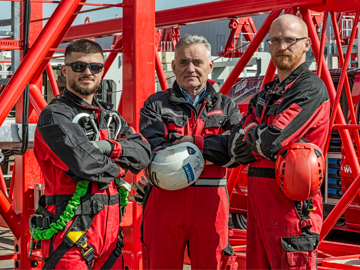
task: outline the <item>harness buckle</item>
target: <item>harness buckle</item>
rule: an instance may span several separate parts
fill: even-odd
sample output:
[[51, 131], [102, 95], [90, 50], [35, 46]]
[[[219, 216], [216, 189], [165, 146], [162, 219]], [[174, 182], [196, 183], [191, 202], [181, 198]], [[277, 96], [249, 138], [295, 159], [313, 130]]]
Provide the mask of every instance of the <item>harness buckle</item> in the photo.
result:
[[[38, 222], [37, 219], [39, 218], [43, 219], [44, 217], [44, 216], [40, 214], [36, 214], [36, 213], [32, 215], [31, 215], [29, 219], [29, 226], [31, 229], [35, 229], [37, 227], [41, 229], [42, 229], [44, 228], [39, 226], [38, 227], [39, 223], [43, 224], [42, 222]], [[35, 219], [33, 222], [33, 218]]]
[[94, 254], [94, 247], [92, 245], [88, 244], [87, 245], [87, 250], [86, 248], [82, 248], [82, 255], [85, 260], [89, 266], [91, 264], [95, 257]]
[[88, 240], [86, 236], [84, 235], [83, 235], [75, 242], [77, 243], [75, 243], [78, 248], [82, 248], [83, 249], [87, 248], [88, 245], [87, 240]]
[[97, 214], [106, 207], [103, 206], [105, 205], [103, 204], [97, 200], [93, 200], [92, 203], [92, 209], [94, 214]]

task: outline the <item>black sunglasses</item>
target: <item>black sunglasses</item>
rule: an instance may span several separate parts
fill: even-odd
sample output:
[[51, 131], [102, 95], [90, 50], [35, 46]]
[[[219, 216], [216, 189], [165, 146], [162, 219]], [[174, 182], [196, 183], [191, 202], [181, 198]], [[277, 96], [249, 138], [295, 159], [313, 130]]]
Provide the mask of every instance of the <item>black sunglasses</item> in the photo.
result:
[[65, 64], [65, 66], [70, 66], [72, 69], [72, 71], [81, 73], [85, 71], [88, 66], [89, 66], [90, 71], [95, 74], [96, 74], [101, 72], [104, 66], [104, 64], [100, 63], [88, 63], [77, 61], [78, 62], [74, 62]]

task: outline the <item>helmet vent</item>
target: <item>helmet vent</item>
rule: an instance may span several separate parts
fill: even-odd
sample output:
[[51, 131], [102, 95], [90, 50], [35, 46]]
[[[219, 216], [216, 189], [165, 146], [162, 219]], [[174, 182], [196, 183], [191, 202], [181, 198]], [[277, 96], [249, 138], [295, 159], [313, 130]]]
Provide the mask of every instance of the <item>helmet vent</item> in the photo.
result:
[[288, 153], [288, 149], [287, 149], [283, 151], [280, 155], [285, 158]]
[[196, 150], [189, 146], [187, 148], [190, 155], [192, 155], [196, 154]]
[[319, 157], [321, 156], [321, 152], [316, 149], [314, 149], [316, 156]]

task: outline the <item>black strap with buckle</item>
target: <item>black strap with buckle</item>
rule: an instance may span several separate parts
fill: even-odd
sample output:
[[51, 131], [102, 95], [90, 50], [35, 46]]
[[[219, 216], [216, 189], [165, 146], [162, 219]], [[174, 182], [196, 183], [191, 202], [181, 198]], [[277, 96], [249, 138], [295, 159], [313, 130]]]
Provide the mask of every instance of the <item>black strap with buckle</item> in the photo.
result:
[[120, 227], [119, 236], [119, 240], [117, 243], [115, 248], [111, 254], [108, 259], [101, 268], [101, 270], [104, 270], [111, 269], [114, 264], [118, 258], [119, 257], [122, 255], [122, 248], [124, 247], [123, 238], [124, 234], [123, 233], [122, 227]]

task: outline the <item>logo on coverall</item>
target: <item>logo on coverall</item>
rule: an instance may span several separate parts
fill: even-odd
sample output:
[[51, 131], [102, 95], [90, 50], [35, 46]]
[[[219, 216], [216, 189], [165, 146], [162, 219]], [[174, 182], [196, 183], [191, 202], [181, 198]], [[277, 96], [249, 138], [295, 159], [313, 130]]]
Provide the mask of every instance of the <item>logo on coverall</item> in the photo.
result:
[[189, 163], [187, 164], [184, 166], [183, 167], [183, 171], [184, 169], [187, 179], [188, 183], [190, 183], [195, 180], [195, 177], [191, 166]]

